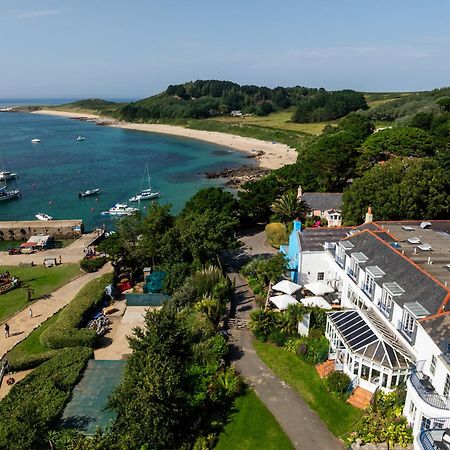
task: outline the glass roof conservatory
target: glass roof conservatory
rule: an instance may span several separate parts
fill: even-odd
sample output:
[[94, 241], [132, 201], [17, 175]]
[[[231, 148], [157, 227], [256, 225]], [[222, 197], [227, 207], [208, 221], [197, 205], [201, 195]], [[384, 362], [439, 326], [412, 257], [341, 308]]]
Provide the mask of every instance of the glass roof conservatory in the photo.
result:
[[336, 359], [336, 369], [342, 370], [352, 377], [357, 376], [362, 387], [372, 390], [378, 387], [388, 390], [392, 389], [405, 380], [409, 373], [412, 361], [412, 355], [396, 340], [395, 336], [372, 311], [348, 310], [339, 311], [328, 314], [326, 335], [330, 342], [330, 359]]

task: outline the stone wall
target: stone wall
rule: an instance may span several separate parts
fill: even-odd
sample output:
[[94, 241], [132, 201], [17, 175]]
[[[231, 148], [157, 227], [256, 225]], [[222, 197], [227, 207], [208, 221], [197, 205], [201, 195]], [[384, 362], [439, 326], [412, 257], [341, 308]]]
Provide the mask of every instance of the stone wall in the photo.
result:
[[0, 240], [5, 240], [26, 241], [30, 236], [40, 234], [49, 235], [55, 238], [76, 238], [80, 237], [83, 231], [83, 225], [81, 220], [68, 220], [38, 221], [16, 221], [0, 222]]

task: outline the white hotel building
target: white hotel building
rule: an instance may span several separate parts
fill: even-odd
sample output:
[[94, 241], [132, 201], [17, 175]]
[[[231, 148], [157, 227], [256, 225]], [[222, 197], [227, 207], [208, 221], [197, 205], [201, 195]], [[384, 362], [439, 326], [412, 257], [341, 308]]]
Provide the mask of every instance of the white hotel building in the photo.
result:
[[413, 429], [416, 448], [428, 450], [445, 448], [447, 437], [450, 444], [450, 288], [450, 221], [412, 222], [371, 222], [370, 217], [366, 224], [356, 228], [320, 229], [299, 230], [298, 222], [291, 236], [289, 246], [283, 249], [290, 261], [294, 279], [302, 284], [321, 280], [334, 288], [341, 305], [340, 310], [329, 313], [327, 322], [326, 335], [330, 342], [329, 358], [335, 361], [335, 369], [344, 371], [350, 376], [354, 384], [373, 393], [377, 390], [389, 391], [405, 381], [408, 390], [403, 413]]

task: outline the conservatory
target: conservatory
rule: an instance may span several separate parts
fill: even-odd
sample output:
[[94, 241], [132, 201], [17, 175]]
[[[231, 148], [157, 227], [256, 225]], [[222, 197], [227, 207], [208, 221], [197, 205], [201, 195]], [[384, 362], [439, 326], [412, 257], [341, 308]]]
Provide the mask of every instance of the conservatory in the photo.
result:
[[335, 368], [348, 374], [353, 381], [363, 388], [373, 392], [378, 388], [387, 391], [393, 390], [398, 385], [406, 381], [411, 369], [413, 357], [406, 348], [397, 341], [394, 334], [370, 311], [350, 310], [328, 313], [326, 336], [330, 343], [329, 358], [335, 360]]

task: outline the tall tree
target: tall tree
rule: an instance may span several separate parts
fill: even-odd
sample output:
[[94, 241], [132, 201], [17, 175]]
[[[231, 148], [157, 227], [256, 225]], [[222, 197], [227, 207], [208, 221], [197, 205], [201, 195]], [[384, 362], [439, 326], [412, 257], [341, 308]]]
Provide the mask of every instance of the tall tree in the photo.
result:
[[450, 211], [450, 179], [436, 161], [430, 158], [419, 159], [395, 158], [382, 165], [375, 166], [358, 179], [344, 192], [343, 201], [343, 217], [346, 223], [353, 224], [361, 223], [368, 206], [372, 206], [375, 219], [380, 220], [421, 219], [427, 218], [432, 219], [447, 218]]
[[303, 201], [299, 198], [296, 191], [288, 191], [280, 197], [276, 199], [271, 208], [273, 212], [280, 216], [281, 219], [285, 224], [289, 222], [298, 217], [304, 217], [308, 213], [309, 209], [308, 205]]

